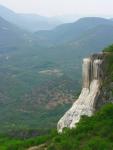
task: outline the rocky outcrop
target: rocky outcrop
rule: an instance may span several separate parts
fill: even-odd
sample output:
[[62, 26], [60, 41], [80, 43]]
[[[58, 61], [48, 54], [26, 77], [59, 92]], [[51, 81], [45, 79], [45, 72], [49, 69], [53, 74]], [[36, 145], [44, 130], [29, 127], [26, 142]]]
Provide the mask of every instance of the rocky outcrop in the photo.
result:
[[71, 128], [75, 127], [77, 123], [78, 123], [82, 115], [90, 116], [94, 113], [96, 106], [97, 101], [100, 94], [100, 90], [101, 88], [103, 75], [104, 55], [103, 53], [100, 54], [96, 54], [91, 56], [91, 57], [83, 59], [83, 87], [81, 93], [79, 97], [72, 106], [64, 115], [59, 121], [57, 127], [58, 132], [62, 132], [63, 128], [68, 127], [66, 128]]

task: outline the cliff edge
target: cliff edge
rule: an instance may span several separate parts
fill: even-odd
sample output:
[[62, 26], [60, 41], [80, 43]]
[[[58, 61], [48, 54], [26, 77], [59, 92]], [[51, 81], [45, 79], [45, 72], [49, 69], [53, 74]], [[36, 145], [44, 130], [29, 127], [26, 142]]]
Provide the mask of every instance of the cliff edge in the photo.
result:
[[85, 115], [88, 116], [92, 116], [93, 112], [94, 113], [96, 106], [96, 104], [101, 92], [102, 82], [104, 75], [103, 69], [105, 64], [104, 61], [105, 53], [98, 53], [100, 54], [95, 54], [91, 56], [88, 58], [83, 59], [83, 69], [82, 67], [83, 73], [83, 87], [81, 93], [79, 97], [74, 103], [72, 106], [64, 115], [59, 121], [57, 125], [57, 129], [59, 133], [63, 131], [64, 128], [71, 128], [76, 127], [76, 125], [79, 121], [81, 117], [81, 116]]

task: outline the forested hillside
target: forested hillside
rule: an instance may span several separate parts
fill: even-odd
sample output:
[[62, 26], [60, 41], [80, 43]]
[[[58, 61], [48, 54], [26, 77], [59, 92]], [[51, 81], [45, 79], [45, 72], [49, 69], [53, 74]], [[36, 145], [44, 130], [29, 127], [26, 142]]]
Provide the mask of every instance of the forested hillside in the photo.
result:
[[[10, 129], [35, 128], [45, 127], [46, 122], [46, 128], [56, 127], [56, 124], [59, 119], [70, 106], [73, 102], [78, 94], [80, 90], [81, 84], [81, 69], [82, 59], [92, 53], [99, 52], [103, 48], [112, 43], [113, 39], [112, 24], [110, 20], [101, 18], [87, 18], [81, 19], [75, 23], [64, 25], [58, 27], [54, 30], [50, 31], [50, 36], [53, 34], [53, 40], [56, 40], [56, 44], [48, 38], [46, 43], [42, 38], [42, 32], [39, 39], [39, 32], [32, 34], [25, 31], [8, 22], [1, 18], [0, 25], [1, 38], [0, 49], [0, 105], [0, 119], [2, 123], [0, 125], [0, 129], [2, 132], [6, 131]], [[42, 31], [45, 37], [46, 32]], [[60, 35], [62, 38], [58, 39]]]
[[[50, 150], [101, 150], [111, 150], [113, 149], [113, 98], [113, 93], [109, 95], [107, 95], [106, 103], [109, 103], [103, 106], [97, 111], [95, 113], [92, 117], [89, 117], [83, 116], [80, 121], [77, 125], [77, 127], [70, 130], [71, 129], [64, 129], [64, 131], [62, 134], [58, 134], [55, 130], [47, 134], [48, 131], [45, 132], [43, 136], [38, 136], [31, 138], [25, 139], [25, 134], [21, 135], [21, 136], [17, 134], [9, 135], [2, 135], [0, 139], [0, 146], [1, 150], [8, 150], [12, 149], [17, 150], [25, 150], [31, 147], [35, 146], [34, 149], [43, 150], [45, 149]], [[103, 50], [106, 52], [106, 56], [105, 60], [106, 64], [105, 70], [104, 70], [106, 74], [105, 79], [103, 82], [104, 93], [107, 89], [112, 90], [111, 88], [111, 84], [113, 81], [113, 77], [112, 79], [113, 73], [113, 46], [111, 46]], [[110, 102], [109, 98], [112, 99]], [[102, 99], [98, 100], [101, 101], [101, 100]]]

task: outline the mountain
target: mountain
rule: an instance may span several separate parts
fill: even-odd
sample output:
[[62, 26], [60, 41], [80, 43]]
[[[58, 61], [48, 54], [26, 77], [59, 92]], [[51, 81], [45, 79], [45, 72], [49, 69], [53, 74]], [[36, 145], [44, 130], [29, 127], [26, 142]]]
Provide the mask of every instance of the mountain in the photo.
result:
[[109, 25], [113, 26], [113, 22], [107, 19], [100, 18], [94, 17], [85, 17], [87, 18], [82, 18], [77, 21], [73, 23], [71, 23], [63, 24], [50, 31], [39, 31], [35, 33], [36, 36], [38, 40], [41, 40], [45, 42], [57, 44], [68, 43], [66, 42], [70, 43], [71, 41], [75, 41], [81, 39], [84, 34], [87, 34], [88, 37], [87, 31], [88, 32], [92, 30], [96, 30], [94, 28], [100, 26], [98, 27], [105, 25], [103, 26], [108, 25]]
[[[108, 19], [99, 18], [95, 17], [85, 17], [87, 18], [82, 18], [77, 21], [73, 23], [68, 24], [64, 24], [57, 27], [53, 30], [49, 31], [39, 31], [34, 34], [35, 39], [36, 41], [35, 42], [39, 44], [44, 45], [50, 49], [55, 49], [55, 53], [55, 57], [59, 56], [59, 60], [63, 58], [66, 58], [67, 61], [68, 59], [72, 60], [76, 59], [74, 57], [74, 55], [77, 59], [82, 60], [80, 59], [94, 52], [98, 52], [99, 51], [108, 45], [112, 44], [113, 38], [113, 22]], [[51, 51], [51, 55], [54, 52], [54, 51]]]
[[[0, 119], [2, 123], [0, 126], [1, 131], [6, 131], [12, 128], [40, 128], [45, 127], [50, 128], [55, 127], [57, 122], [64, 113], [72, 104], [76, 96], [80, 89], [81, 83], [81, 63], [83, 58], [87, 56], [91, 53], [98, 52], [104, 47], [105, 47], [113, 41], [113, 37], [112, 26], [111, 22], [106, 19], [100, 18], [83, 18], [75, 22], [70, 24], [66, 24], [62, 25], [51, 31], [46, 31], [48, 33], [52, 33], [48, 36], [43, 36], [41, 32], [31, 33], [29, 34], [8, 22], [4, 20], [4, 24], [7, 24], [6, 28], [10, 27], [6, 33], [11, 36], [5, 37], [2, 42], [4, 47], [7, 45], [7, 51], [2, 48], [1, 50], [5, 52], [0, 52], [0, 80], [0, 100]], [[15, 39], [11, 40], [12, 36], [10, 35], [14, 35]], [[17, 35], [21, 40], [16, 40]], [[6, 36], [3, 31], [1, 33]], [[12, 51], [12, 47], [14, 47], [14, 51]], [[9, 45], [6, 42], [10, 41]], [[62, 34], [60, 39], [60, 33]], [[25, 33], [28, 36], [24, 36]], [[7, 37], [10, 37], [7, 41]], [[24, 44], [23, 36], [25, 40]], [[42, 39], [46, 37], [46, 40]], [[43, 33], [45, 35], [45, 30]]]
[[58, 25], [62, 23], [62, 22], [57, 19], [46, 17], [34, 14], [18, 14], [21, 18], [23, 23], [19, 25], [21, 26], [19, 27], [21, 27], [30, 31], [34, 32], [40, 30], [50, 30], [54, 28]]
[[57, 18], [56, 20], [52, 18], [44, 17], [39, 15], [31, 14], [20, 14], [16, 13], [9, 9], [1, 5], [0, 6], [0, 16], [6, 20], [18, 26], [19, 27], [20, 27], [29, 31], [33, 31], [32, 32], [40, 30], [52, 29], [53, 28], [57, 25], [61, 24], [61, 23]]
[[[11, 129], [12, 124], [16, 124], [16, 128], [19, 125], [20, 128], [24, 126], [24, 127], [28, 124], [32, 128], [35, 124], [35, 128], [44, 126], [46, 120], [47, 127], [54, 126], [57, 119], [59, 115], [59, 112], [64, 112], [67, 107], [72, 103], [73, 99], [73, 91], [78, 88], [79, 84], [78, 81], [71, 79], [65, 71], [63, 66], [65, 62], [63, 62], [60, 69], [58, 61], [59, 56], [57, 56], [55, 61], [51, 53], [51, 49], [49, 49], [39, 45], [35, 45], [30, 38], [30, 34], [10, 23], [0, 17], [0, 77], [1, 81], [0, 88], [0, 120], [2, 121], [2, 125], [0, 127], [0, 132], [10, 128]], [[50, 116], [53, 108], [56, 112], [50, 117], [54, 122], [50, 125], [49, 123], [48, 116]], [[28, 121], [26, 117], [26, 112], [29, 117]], [[6, 113], [3, 115], [4, 111]], [[31, 122], [31, 117], [33, 119]], [[41, 118], [45, 118], [42, 120]], [[56, 118], [53, 117], [56, 116]]]
[[0, 16], [0, 53], [1, 51], [4, 52], [8, 50], [15, 49], [19, 48], [22, 44], [22, 43], [26, 43], [25, 42], [28, 37], [26, 36], [28, 36], [26, 32], [20, 29], [14, 25], [8, 22], [2, 18]]

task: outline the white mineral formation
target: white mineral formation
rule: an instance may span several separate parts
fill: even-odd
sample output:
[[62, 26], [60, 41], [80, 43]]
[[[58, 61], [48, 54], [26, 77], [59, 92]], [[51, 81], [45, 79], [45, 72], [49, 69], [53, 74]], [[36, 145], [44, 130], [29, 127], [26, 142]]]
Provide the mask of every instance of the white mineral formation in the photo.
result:
[[95, 110], [95, 105], [97, 100], [100, 93], [101, 82], [102, 72], [102, 59], [96, 57], [89, 57], [91, 58], [87, 58], [83, 59], [83, 87], [81, 93], [79, 97], [74, 103], [72, 106], [64, 115], [59, 121], [57, 127], [57, 129], [59, 133], [63, 131], [63, 128], [68, 127], [66, 128], [71, 128], [76, 127], [76, 123], [78, 123], [82, 115], [91, 116]]

